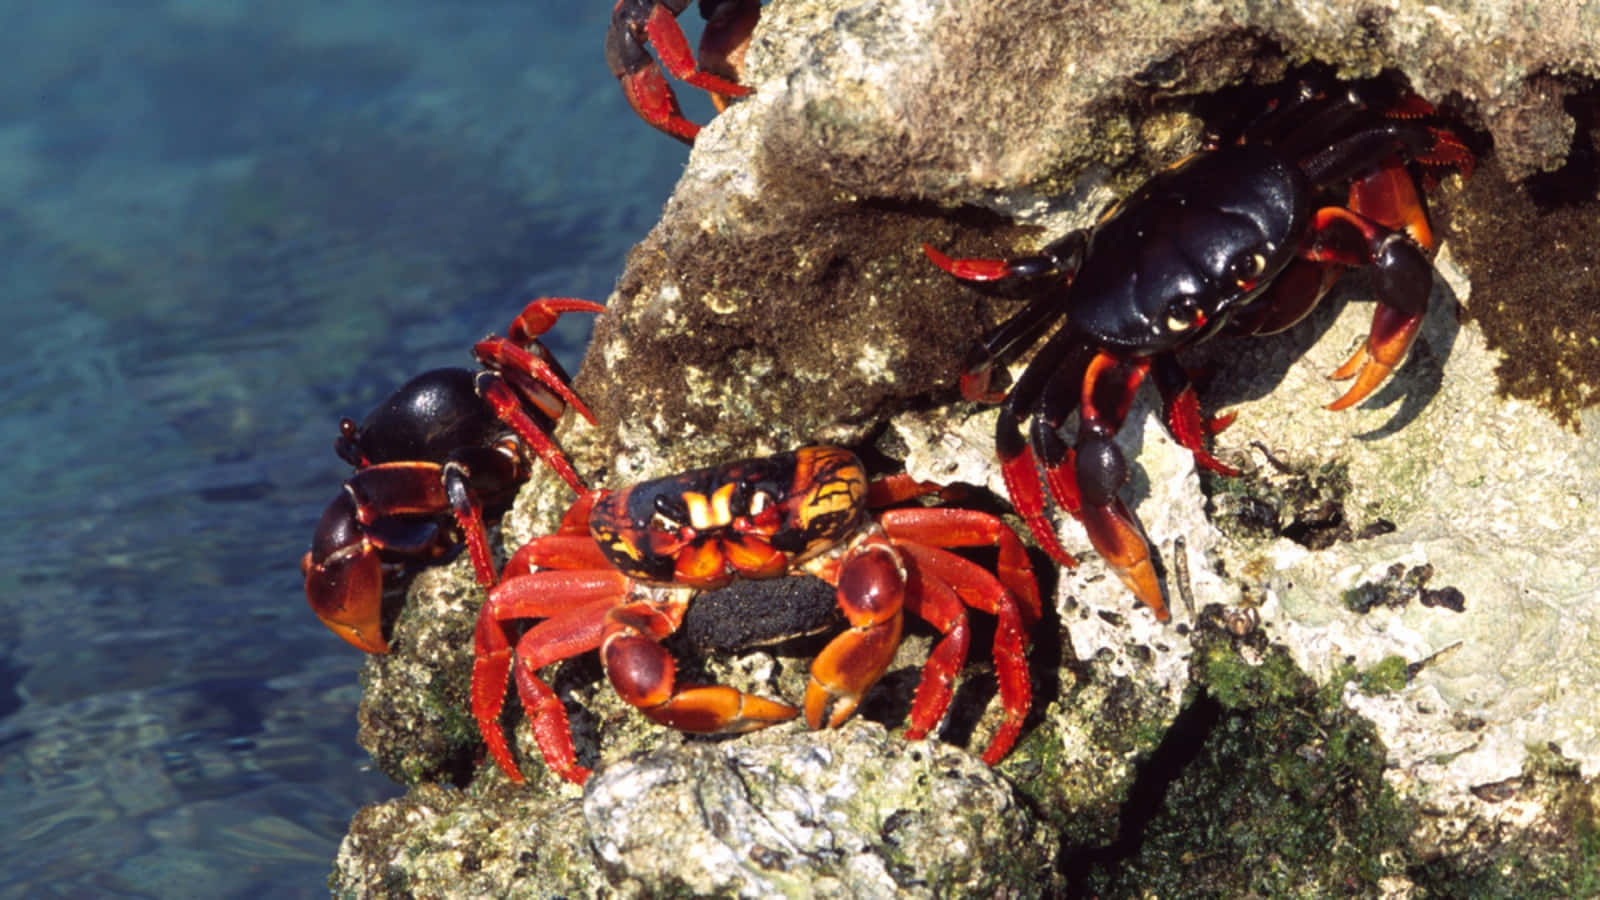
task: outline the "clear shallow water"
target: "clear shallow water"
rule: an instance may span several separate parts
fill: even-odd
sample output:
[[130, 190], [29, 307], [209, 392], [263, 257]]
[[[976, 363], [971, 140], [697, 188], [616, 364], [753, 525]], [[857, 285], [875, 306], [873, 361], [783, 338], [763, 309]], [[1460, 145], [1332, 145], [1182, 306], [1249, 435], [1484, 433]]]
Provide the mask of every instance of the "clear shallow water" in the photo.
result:
[[[8, 462], [0, 509], [0, 896], [321, 896], [338, 840], [357, 807], [398, 793], [354, 743], [359, 654], [328, 633], [305, 608], [297, 565], [318, 515], [347, 472], [330, 449], [339, 415], [359, 415], [406, 377], [436, 365], [469, 365], [468, 347], [539, 293], [605, 298], [629, 248], [655, 220], [686, 153], [631, 117], [600, 52], [611, 4], [432, 0], [237, 2], [22, 3], [0, 1], [0, 249], [0, 457]], [[574, 367], [588, 328], [577, 321], [548, 342]]]

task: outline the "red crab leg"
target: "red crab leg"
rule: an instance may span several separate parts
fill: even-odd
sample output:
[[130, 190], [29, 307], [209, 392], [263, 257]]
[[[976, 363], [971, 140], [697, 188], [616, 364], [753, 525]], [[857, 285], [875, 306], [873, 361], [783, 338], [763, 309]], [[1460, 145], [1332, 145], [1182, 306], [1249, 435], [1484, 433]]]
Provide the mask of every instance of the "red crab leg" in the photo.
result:
[[709, 21], [701, 42], [708, 66], [698, 66], [675, 17], [688, 6], [688, 0], [619, 0], [614, 9], [606, 41], [606, 60], [630, 105], [645, 122], [687, 143], [693, 143], [700, 127], [684, 118], [675, 94], [645, 45], [654, 44], [664, 66], [685, 82], [709, 91], [720, 111], [726, 98], [746, 95], [748, 89], [708, 69], [731, 76], [741, 63], [744, 49], [759, 12], [759, 4], [748, 0], [728, 0], [701, 4], [701, 11]]
[[[885, 511], [879, 514], [879, 521], [893, 540], [939, 547], [994, 547], [999, 550], [996, 567], [1000, 582], [1016, 600], [1030, 625], [1042, 617], [1042, 606], [1037, 582], [1024, 546], [1010, 527], [996, 517], [977, 510], [946, 508], [908, 508]], [[987, 611], [994, 611], [987, 606], [981, 606]]]
[[1177, 442], [1191, 453], [1197, 465], [1226, 476], [1238, 476], [1238, 470], [1221, 462], [1204, 449], [1203, 443], [1206, 438], [1224, 429], [1234, 421], [1235, 415], [1231, 413], [1206, 420], [1201, 418], [1198, 398], [1189, 375], [1169, 353], [1154, 359], [1155, 380], [1163, 399], [1166, 424], [1169, 432]]
[[939, 494], [944, 499], [955, 499], [946, 492], [952, 490], [946, 486], [931, 482], [917, 481], [907, 473], [899, 473], [874, 480], [868, 485], [867, 504], [869, 508], [879, 508], [932, 494]]
[[[444, 487], [453, 513], [463, 537], [478, 583], [486, 589], [494, 584], [497, 579], [483, 518], [481, 502], [470, 486], [470, 471], [460, 463], [452, 461], [444, 465]], [[507, 459], [515, 459], [515, 456], [503, 456]], [[522, 465], [516, 467], [521, 475]]]
[[[1434, 138], [1434, 145], [1425, 151], [1419, 151], [1413, 154], [1414, 160], [1426, 166], [1456, 168], [1464, 178], [1470, 177], [1475, 165], [1475, 158], [1460, 137], [1447, 128], [1429, 126], [1428, 130]], [[1413, 93], [1401, 98], [1389, 109], [1385, 111], [1385, 117], [1402, 120], [1427, 118], [1435, 113], [1434, 106]]]
[[[615, 603], [615, 598], [604, 598], [537, 624], [523, 635], [517, 645], [514, 678], [524, 714], [547, 767], [563, 779], [582, 785], [592, 772], [577, 763], [566, 709], [549, 685], [537, 676], [537, 671], [543, 666], [596, 649], [602, 641], [604, 615]], [[482, 731], [492, 756], [515, 783], [522, 780], [509, 753], [497, 716], [489, 730]], [[505, 769], [509, 761], [514, 770]], [[480, 731], [485, 726], [480, 718]]]
[[1169, 620], [1162, 584], [1157, 577], [1142, 526], [1117, 493], [1128, 478], [1126, 461], [1113, 439], [1126, 418], [1133, 396], [1150, 367], [1150, 359], [1123, 359], [1107, 352], [1098, 352], [1090, 362], [1083, 381], [1079, 433], [1074, 456], [1075, 480], [1082, 497], [1080, 518], [1093, 545], [1136, 598], [1152, 609], [1158, 621]]
[[587, 535], [556, 534], [533, 539], [516, 551], [501, 572], [501, 581], [547, 569], [571, 570], [590, 569], [604, 570], [613, 568], [593, 539]]
[[926, 242], [922, 246], [924, 253], [934, 264], [960, 279], [977, 282], [994, 281], [1015, 278], [1030, 278], [1043, 275], [1059, 275], [1070, 278], [1079, 263], [1087, 241], [1087, 231], [1079, 230], [1067, 234], [1046, 245], [1038, 254], [1007, 259], [977, 258], [952, 258]]
[[901, 639], [906, 576], [898, 553], [881, 540], [872, 540], [853, 551], [853, 555], [842, 564], [837, 579], [837, 601], [851, 627], [833, 639], [813, 661], [804, 702], [806, 721], [811, 728], [837, 727], [852, 715], [865, 691], [877, 682], [890, 663]]
[[1416, 155], [1416, 161], [1426, 166], [1441, 167], [1452, 167], [1458, 170], [1463, 178], [1469, 178], [1475, 167], [1475, 158], [1470, 150], [1458, 136], [1447, 129], [1437, 128], [1429, 128], [1436, 140], [1436, 144], [1431, 150]]
[[[567, 408], [571, 408], [591, 424], [595, 422], [593, 414], [546, 358], [502, 337], [490, 335], [474, 345], [474, 355], [486, 367], [525, 374], [542, 389], [554, 395]], [[556, 418], [562, 409], [545, 403], [539, 404]]]
[[[524, 713], [547, 767], [563, 779], [582, 786], [587, 780], [592, 770], [578, 764], [566, 709], [554, 692], [536, 673], [544, 665], [595, 649], [601, 642], [603, 617], [614, 601], [608, 598], [577, 609], [534, 626], [519, 640], [516, 658], [515, 681]], [[522, 779], [509, 752], [497, 715], [489, 727], [479, 718], [480, 729], [494, 759], [513, 782], [521, 783]]]
[[[485, 371], [478, 376], [479, 392], [490, 405], [498, 418], [512, 428], [523, 441], [575, 491], [582, 493], [587, 488], [565, 455], [555, 444], [545, 430], [524, 412], [517, 395], [498, 375], [491, 371]], [[520, 353], [524, 352], [507, 342], [496, 339], [504, 347]], [[579, 407], [579, 413], [587, 413], [587, 409]], [[481, 349], [487, 341], [478, 344]]]
[[[580, 783], [587, 773], [576, 768], [564, 708], [534, 673], [540, 666], [590, 650], [599, 645], [604, 614], [628, 590], [631, 582], [618, 571], [540, 572], [505, 581], [493, 588], [479, 613], [474, 636], [475, 652], [471, 691], [473, 713], [492, 758], [515, 783], [523, 780], [512, 756], [499, 720], [513, 658], [519, 662], [518, 685], [524, 708], [548, 765], [563, 777]], [[549, 618], [524, 635], [514, 656], [502, 622], [522, 618]]]
[[[1065, 448], [1055, 463], [1046, 463], [1043, 467], [1051, 496], [1075, 519], [1081, 519], [1082, 500], [1076, 483], [1075, 472], [1075, 449]], [[1035, 433], [1046, 430], [1041, 425], [1043, 418], [1035, 418]]]
[[795, 717], [798, 711], [790, 706], [723, 685], [679, 685], [675, 683], [676, 662], [659, 642], [677, 629], [688, 601], [680, 600], [669, 602], [638, 602], [614, 608], [608, 613], [600, 655], [608, 677], [619, 696], [654, 721], [677, 730], [699, 733], [737, 733], [763, 728]]
[[[563, 314], [573, 312], [602, 313], [606, 307], [590, 301], [560, 297], [542, 297], [530, 301], [508, 326], [506, 339], [491, 335], [475, 346], [474, 352], [480, 362], [490, 367], [526, 376], [543, 390], [551, 391], [565, 406], [575, 410], [593, 425], [595, 419], [584, 403], [570, 387], [564, 374], [557, 369], [547, 349], [537, 342], [537, 338], [552, 329]], [[562, 407], [539, 403], [552, 418], [558, 418], [562, 411]]]
[[1013, 271], [1013, 264], [1010, 260], [994, 258], [952, 258], [929, 243], [923, 243], [922, 249], [927, 258], [937, 266], [952, 275], [962, 280], [976, 282], [998, 281], [1017, 276], [1022, 273]]
[[930, 653], [914, 696], [905, 735], [909, 739], [923, 739], [942, 719], [950, 703], [956, 678], [966, 662], [970, 643], [968, 619], [961, 599], [948, 584], [921, 571], [914, 563], [908, 569], [905, 609], [926, 621], [943, 635]]
[[[1024, 439], [1009, 411], [1002, 409], [996, 428], [996, 447], [1004, 483], [1013, 508], [1029, 528], [1039, 546], [1059, 564], [1071, 568], [1077, 565], [1075, 558], [1063, 547], [1054, 526], [1045, 515], [1045, 495], [1033, 450]], [[1064, 495], [1057, 493], [1058, 500]]]
[[[1035, 337], [1041, 328], [1054, 318], [1053, 305], [1035, 301], [1017, 316], [1009, 319], [980, 339], [964, 359], [959, 385], [963, 398], [975, 402], [997, 403], [1004, 399], [1004, 390], [991, 390], [990, 383], [1004, 353], [1024, 340]], [[1042, 255], [1011, 260], [986, 258], [953, 258], [924, 242], [922, 249], [927, 258], [937, 266], [957, 278], [971, 282], [991, 282], [1030, 276], [1050, 269], [1050, 261]]]
[[[960, 390], [966, 400], [996, 403], [1004, 399], [1004, 392], [990, 389], [990, 383], [995, 369], [1035, 342], [1048, 327], [1060, 318], [1062, 296], [1053, 292], [1037, 297], [1022, 310], [983, 335], [963, 360]], [[1062, 291], [1069, 285], [1086, 245], [1086, 233], [1080, 229], [1044, 246], [1039, 254], [1011, 259], [952, 258], [926, 243], [921, 247], [931, 262], [956, 277], [970, 282], [986, 282], [1059, 275]]]
[[[1070, 331], [1063, 328], [1049, 339], [1014, 384], [996, 421], [996, 449], [1010, 499], [1041, 547], [1059, 564], [1069, 567], [1077, 565], [1075, 559], [1063, 549], [1056, 530], [1044, 515], [1046, 483], [1057, 503], [1076, 519], [1082, 503], [1072, 473], [1074, 453], [1057, 434], [1057, 430], [1078, 407], [1084, 374], [1096, 351], [1089, 345], [1074, 338]], [[1024, 440], [1019, 426], [1023, 420], [1031, 420], [1031, 440]], [[1042, 483], [1039, 472], [1042, 467], [1045, 477]], [[1055, 363], [1041, 365], [1040, 359]]]
[[[657, 1], [643, 27], [650, 43], [655, 47], [664, 67], [678, 79], [716, 95], [727, 97], [740, 97], [749, 93], [749, 88], [707, 71], [697, 62], [681, 28], [676, 21], [676, 13], [663, 4]], [[720, 31], [721, 35], [717, 39], [730, 46], [739, 46], [748, 40], [748, 30], [753, 28], [760, 4], [738, 4], [755, 9], [745, 9], [743, 16], [732, 14], [720, 16], [721, 22], [713, 21], [707, 25], [714, 33]], [[742, 26], [747, 30], [742, 41], [736, 33]]]
[[[1026, 649], [1030, 620], [1008, 591], [993, 575], [971, 561], [939, 548], [910, 543], [901, 546], [917, 576], [911, 580], [923, 588], [923, 599], [927, 598], [929, 585], [936, 582], [951, 590], [962, 603], [997, 616], [993, 655], [1004, 715], [1003, 721], [981, 756], [991, 766], [1003, 758], [1015, 743], [1031, 706], [1031, 684], [1026, 663]], [[937, 678], [920, 720], [918, 704], [923, 702], [921, 685], [913, 704], [912, 725], [906, 736], [914, 738], [924, 736], [943, 713], [949, 701], [948, 681], [953, 680], [956, 670], [952, 669], [947, 678]], [[924, 668], [924, 685], [935, 664], [935, 654]], [[935, 596], [933, 613], [938, 614], [942, 599]], [[908, 586], [908, 606], [912, 593]]]
[[603, 305], [582, 299], [559, 297], [541, 297], [530, 301], [508, 326], [507, 333], [509, 340], [518, 345], [526, 346], [554, 327], [562, 314], [570, 312], [602, 313], [606, 310]]

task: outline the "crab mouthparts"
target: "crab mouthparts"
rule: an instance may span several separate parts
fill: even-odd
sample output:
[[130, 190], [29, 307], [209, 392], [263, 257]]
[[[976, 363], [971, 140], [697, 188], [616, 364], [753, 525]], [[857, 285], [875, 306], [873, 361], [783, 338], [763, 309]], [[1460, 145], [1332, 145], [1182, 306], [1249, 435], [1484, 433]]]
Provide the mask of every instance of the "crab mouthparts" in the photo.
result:
[[743, 534], [721, 534], [704, 538], [680, 549], [675, 558], [675, 580], [682, 584], [705, 588], [722, 587], [736, 578], [768, 578], [784, 574], [789, 567], [787, 556], [759, 536]]
[[682, 497], [686, 507], [691, 527], [697, 531], [702, 531], [727, 527], [734, 519], [731, 508], [735, 485], [730, 483], [717, 488], [708, 498], [705, 494], [694, 492], [685, 492]]

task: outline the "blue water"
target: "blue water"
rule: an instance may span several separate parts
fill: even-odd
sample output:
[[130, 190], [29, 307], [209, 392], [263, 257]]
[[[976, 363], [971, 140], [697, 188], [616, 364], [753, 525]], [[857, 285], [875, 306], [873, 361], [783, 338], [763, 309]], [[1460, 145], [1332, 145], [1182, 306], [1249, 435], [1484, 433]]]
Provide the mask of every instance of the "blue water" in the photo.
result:
[[[318, 515], [347, 473], [330, 449], [338, 417], [361, 414], [405, 377], [437, 365], [469, 365], [469, 345], [540, 293], [605, 299], [628, 250], [656, 219], [687, 150], [637, 122], [623, 103], [600, 52], [611, 3], [467, 2], [463, 0], [22, 2], [0, 3], [0, 460], [0, 523], [0, 896], [321, 896], [338, 841], [356, 808], [398, 794], [354, 742], [360, 654], [328, 633], [305, 608], [297, 564]], [[549, 340], [570, 368], [581, 354], [586, 322]]]

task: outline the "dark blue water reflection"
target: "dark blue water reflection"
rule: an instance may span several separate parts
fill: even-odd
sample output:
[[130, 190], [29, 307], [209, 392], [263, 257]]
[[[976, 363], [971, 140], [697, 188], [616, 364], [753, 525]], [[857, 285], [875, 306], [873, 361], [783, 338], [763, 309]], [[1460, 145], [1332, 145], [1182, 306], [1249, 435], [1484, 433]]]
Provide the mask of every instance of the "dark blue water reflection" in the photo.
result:
[[[66, 3], [0, 2], [0, 291], [0, 456], [7, 464], [0, 493], [0, 896], [320, 896], [337, 842], [356, 807], [397, 793], [354, 744], [359, 654], [326, 632], [304, 606], [297, 566], [316, 518], [345, 473], [330, 449], [338, 416], [361, 413], [404, 378], [431, 366], [468, 364], [468, 347], [538, 293], [605, 298], [628, 249], [655, 220], [685, 152], [631, 118], [600, 53], [611, 3], [463, 2], [459, 0]], [[551, 342], [574, 365], [588, 326], [576, 322]]]

